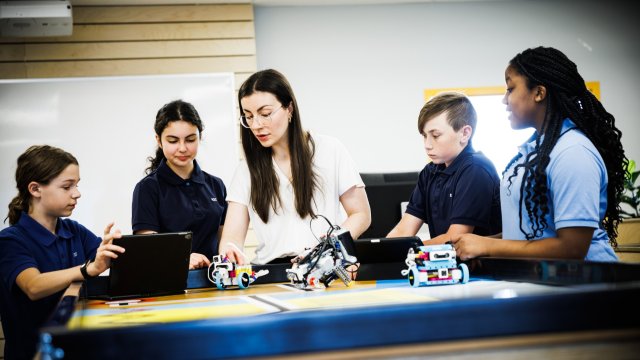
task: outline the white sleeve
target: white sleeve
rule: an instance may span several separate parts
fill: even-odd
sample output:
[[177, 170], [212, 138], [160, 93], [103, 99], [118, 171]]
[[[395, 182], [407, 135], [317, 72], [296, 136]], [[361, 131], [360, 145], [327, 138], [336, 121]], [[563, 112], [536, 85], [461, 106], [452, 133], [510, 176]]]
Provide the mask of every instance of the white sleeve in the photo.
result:
[[345, 147], [340, 141], [336, 139], [335, 144], [337, 181], [339, 194], [340, 196], [350, 189], [354, 186], [360, 187], [364, 187], [364, 184], [353, 159]]
[[242, 160], [237, 166], [230, 186], [228, 192], [226, 200], [236, 202], [243, 205], [248, 206], [250, 201], [250, 176], [248, 167], [246, 161]]

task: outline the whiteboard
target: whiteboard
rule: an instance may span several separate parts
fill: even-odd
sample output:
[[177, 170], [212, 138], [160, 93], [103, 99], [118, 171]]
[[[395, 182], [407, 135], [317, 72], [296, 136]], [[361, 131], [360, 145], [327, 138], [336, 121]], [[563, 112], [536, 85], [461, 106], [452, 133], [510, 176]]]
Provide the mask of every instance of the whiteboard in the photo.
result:
[[[162, 105], [176, 99], [182, 99], [193, 104], [203, 120], [204, 128], [197, 158], [202, 170], [221, 178], [228, 186], [239, 159], [238, 131], [236, 117], [234, 77], [232, 73], [203, 74], [14, 80], [0, 80], [0, 176], [0, 213], [4, 221], [8, 211], [7, 205], [16, 194], [15, 174], [17, 157], [31, 145], [46, 144], [59, 147], [73, 154], [79, 161], [81, 178], [79, 189], [82, 195], [71, 217], [101, 237], [106, 224], [112, 220], [125, 235], [131, 233], [131, 211], [132, 193], [136, 183], [145, 176], [144, 171], [149, 165], [147, 158], [155, 154], [156, 142], [153, 128], [157, 111]], [[1, 224], [0, 229], [9, 226], [8, 221]]]

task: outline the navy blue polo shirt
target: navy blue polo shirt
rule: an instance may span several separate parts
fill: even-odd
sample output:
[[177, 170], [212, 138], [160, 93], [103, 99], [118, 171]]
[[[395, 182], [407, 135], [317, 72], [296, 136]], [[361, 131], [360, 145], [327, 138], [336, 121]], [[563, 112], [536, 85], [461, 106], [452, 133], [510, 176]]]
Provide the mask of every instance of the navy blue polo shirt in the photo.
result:
[[133, 194], [132, 211], [132, 231], [151, 230], [159, 233], [189, 231], [193, 231], [192, 252], [203, 254], [210, 259], [218, 252], [218, 238], [217, 234], [219, 226], [223, 225], [227, 207], [226, 198], [226, 189], [221, 179], [202, 171], [194, 159], [194, 169], [189, 179], [185, 180], [173, 172], [163, 159], [158, 168], [140, 181], [136, 186]]
[[32, 358], [35, 352], [38, 339], [38, 330], [53, 312], [64, 290], [39, 300], [33, 301], [16, 285], [16, 278], [21, 272], [29, 268], [36, 268], [42, 273], [60, 270], [80, 265], [90, 258], [94, 258], [101, 240], [86, 228], [73, 220], [65, 219], [58, 219], [55, 236], [26, 213], [22, 213], [18, 223], [0, 231], [0, 274], [2, 281], [0, 288], [0, 315], [6, 340], [4, 353], [6, 358]]
[[418, 182], [405, 212], [421, 219], [428, 224], [431, 237], [435, 237], [447, 232], [451, 224], [457, 224], [474, 226], [473, 234], [484, 235], [493, 235], [501, 232], [500, 187], [500, 182], [495, 168], [491, 161], [480, 152], [475, 152], [470, 143], [465, 148], [447, 168], [444, 164], [429, 163], [420, 173]]

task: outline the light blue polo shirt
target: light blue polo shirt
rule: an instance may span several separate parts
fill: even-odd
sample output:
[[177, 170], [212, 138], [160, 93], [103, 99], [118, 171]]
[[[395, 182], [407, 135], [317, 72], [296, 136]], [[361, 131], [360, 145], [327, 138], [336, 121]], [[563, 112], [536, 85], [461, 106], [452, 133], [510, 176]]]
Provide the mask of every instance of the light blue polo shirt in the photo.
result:
[[[608, 235], [601, 225], [607, 206], [607, 190], [608, 178], [604, 162], [594, 145], [570, 119], [565, 119], [562, 126], [561, 136], [550, 154], [550, 161], [546, 169], [548, 192], [549, 212], [545, 217], [547, 225], [542, 234], [533, 238], [535, 240], [557, 236], [556, 229], [571, 227], [589, 227], [595, 229], [587, 255], [584, 260], [599, 261], [616, 261], [617, 257], [609, 243]], [[526, 156], [534, 150], [536, 133], [518, 148], [522, 156], [507, 169], [501, 181], [501, 195], [503, 239], [525, 240], [526, 236], [520, 228], [518, 213], [521, 194], [520, 189], [524, 172], [524, 168], [519, 168], [516, 176], [512, 178], [510, 185], [509, 178], [513, 173], [516, 165], [523, 163]], [[523, 203], [521, 218], [523, 230], [532, 233], [532, 226]]]

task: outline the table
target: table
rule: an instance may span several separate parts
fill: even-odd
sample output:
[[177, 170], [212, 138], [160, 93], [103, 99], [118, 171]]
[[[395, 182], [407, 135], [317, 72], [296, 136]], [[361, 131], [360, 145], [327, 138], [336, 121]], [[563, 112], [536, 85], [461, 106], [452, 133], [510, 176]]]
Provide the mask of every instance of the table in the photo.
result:
[[640, 311], [636, 308], [640, 297], [640, 266], [625, 264], [604, 264], [575, 261], [480, 259], [469, 263], [473, 280], [466, 284], [411, 288], [405, 280], [357, 281], [349, 288], [336, 281], [329, 289], [318, 291], [301, 291], [284, 284], [258, 284], [244, 290], [232, 289], [221, 291], [194, 280], [203, 278], [201, 273], [190, 274], [190, 288], [185, 294], [143, 299], [138, 302], [107, 305], [104, 301], [79, 299], [79, 285], [67, 290], [50, 324], [42, 330], [47, 346], [64, 351], [64, 358], [120, 358], [124, 355], [133, 358], [219, 358], [332, 354], [370, 357], [370, 350], [387, 357], [408, 352], [427, 353], [437, 347], [455, 343], [457, 347], [482, 348], [488, 342], [510, 340], [522, 344], [563, 337], [587, 344], [595, 338], [610, 342], [623, 341], [622, 352], [640, 350]]

